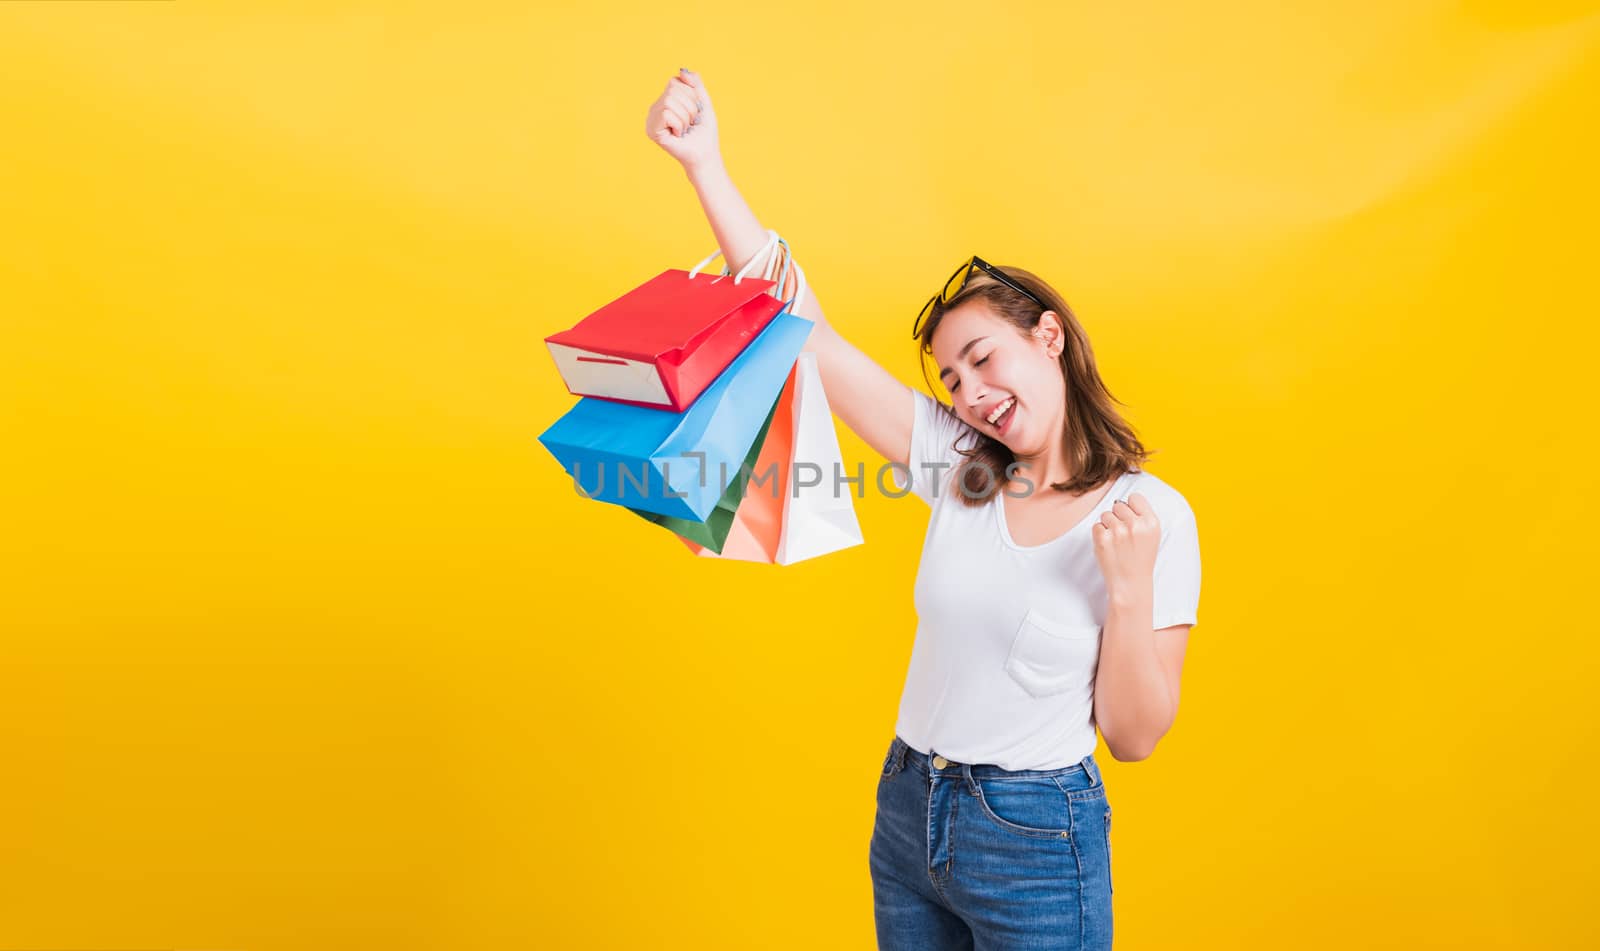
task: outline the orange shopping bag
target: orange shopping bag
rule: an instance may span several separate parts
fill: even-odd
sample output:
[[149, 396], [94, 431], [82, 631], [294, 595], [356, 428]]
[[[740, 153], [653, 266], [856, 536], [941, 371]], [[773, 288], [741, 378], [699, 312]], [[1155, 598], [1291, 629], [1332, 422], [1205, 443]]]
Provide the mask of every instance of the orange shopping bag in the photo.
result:
[[794, 432], [793, 412], [798, 370], [797, 362], [783, 388], [764, 442], [720, 555], [687, 539], [678, 537], [690, 550], [706, 557], [773, 563], [779, 555], [785, 499], [788, 493]]

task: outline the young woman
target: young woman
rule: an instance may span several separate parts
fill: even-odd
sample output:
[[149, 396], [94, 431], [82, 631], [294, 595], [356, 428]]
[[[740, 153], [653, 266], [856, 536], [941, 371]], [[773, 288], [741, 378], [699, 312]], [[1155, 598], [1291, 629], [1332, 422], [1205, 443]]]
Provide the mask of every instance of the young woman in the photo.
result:
[[[899, 482], [931, 507], [914, 594], [919, 621], [892, 742], [883, 763], [869, 857], [879, 946], [886, 949], [1106, 949], [1112, 943], [1111, 810], [1095, 753], [1097, 726], [1112, 756], [1124, 762], [1146, 758], [1174, 722], [1188, 630], [1196, 621], [1201, 569], [1195, 516], [1181, 493], [1139, 467], [1149, 454], [1114, 409], [1083, 329], [1061, 296], [1034, 273], [973, 258], [962, 264], [917, 316], [913, 333], [951, 398], [948, 406], [901, 383], [829, 326], [812, 292], [796, 304], [796, 313], [816, 323], [809, 339], [831, 406], [844, 423], [909, 478]], [[765, 246], [767, 233], [736, 190], [722, 163], [712, 98], [697, 74], [681, 70], [647, 112], [647, 136], [681, 163], [696, 190], [727, 264], [738, 270]]]

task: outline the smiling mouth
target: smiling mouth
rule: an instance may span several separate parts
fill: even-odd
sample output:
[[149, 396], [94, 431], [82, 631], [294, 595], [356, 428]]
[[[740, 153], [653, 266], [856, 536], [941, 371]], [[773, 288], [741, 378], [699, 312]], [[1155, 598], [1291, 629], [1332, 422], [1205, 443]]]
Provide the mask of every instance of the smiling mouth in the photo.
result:
[[985, 421], [997, 430], [1003, 429], [1013, 413], [1017, 400], [1013, 397], [1008, 399], [995, 409]]

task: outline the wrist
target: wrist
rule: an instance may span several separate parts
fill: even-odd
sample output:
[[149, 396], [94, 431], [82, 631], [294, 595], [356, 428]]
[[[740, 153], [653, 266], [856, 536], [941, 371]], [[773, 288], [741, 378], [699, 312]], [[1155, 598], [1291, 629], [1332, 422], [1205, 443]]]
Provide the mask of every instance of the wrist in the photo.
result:
[[687, 178], [697, 186], [705, 182], [727, 177], [726, 170], [719, 155], [701, 160], [692, 165], [684, 164], [684, 170]]
[[1148, 583], [1142, 585], [1136, 584], [1123, 587], [1108, 588], [1108, 608], [1119, 612], [1153, 611], [1153, 587]]

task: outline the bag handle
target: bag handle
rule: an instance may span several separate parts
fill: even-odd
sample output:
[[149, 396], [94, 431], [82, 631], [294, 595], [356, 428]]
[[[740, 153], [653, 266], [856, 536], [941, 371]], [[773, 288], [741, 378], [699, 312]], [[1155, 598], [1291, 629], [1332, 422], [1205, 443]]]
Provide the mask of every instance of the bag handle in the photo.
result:
[[[785, 301], [784, 310], [792, 313], [794, 308], [802, 300], [806, 287], [806, 281], [803, 270], [794, 258], [786, 240], [779, 238], [778, 244], [782, 247], [783, 266], [777, 269], [776, 276], [766, 278], [775, 281], [774, 294], [782, 299], [781, 294], [793, 278], [796, 282], [794, 295]], [[775, 253], [774, 262], [778, 258]]]
[[[775, 282], [772, 294], [782, 300], [781, 292], [794, 278], [796, 287], [794, 296], [785, 301], [785, 310], [791, 312], [803, 297], [807, 285], [803, 269], [793, 257], [787, 242], [774, 229], [767, 229], [768, 239], [760, 250], [735, 277], [735, 284], [739, 283], [758, 262], [765, 260], [762, 279]], [[722, 253], [720, 247], [696, 265], [689, 275], [691, 280]], [[725, 260], [720, 276], [727, 276], [732, 272]], [[781, 256], [777, 251], [782, 248]]]
[[[754, 267], [757, 263], [768, 257], [781, 240], [775, 230], [768, 229], [768, 240], [758, 252], [735, 277], [734, 283], [738, 284]], [[692, 279], [723, 252], [718, 248], [695, 266], [689, 273], [689, 279]], [[725, 260], [721, 277], [729, 274], [730, 270]]]

